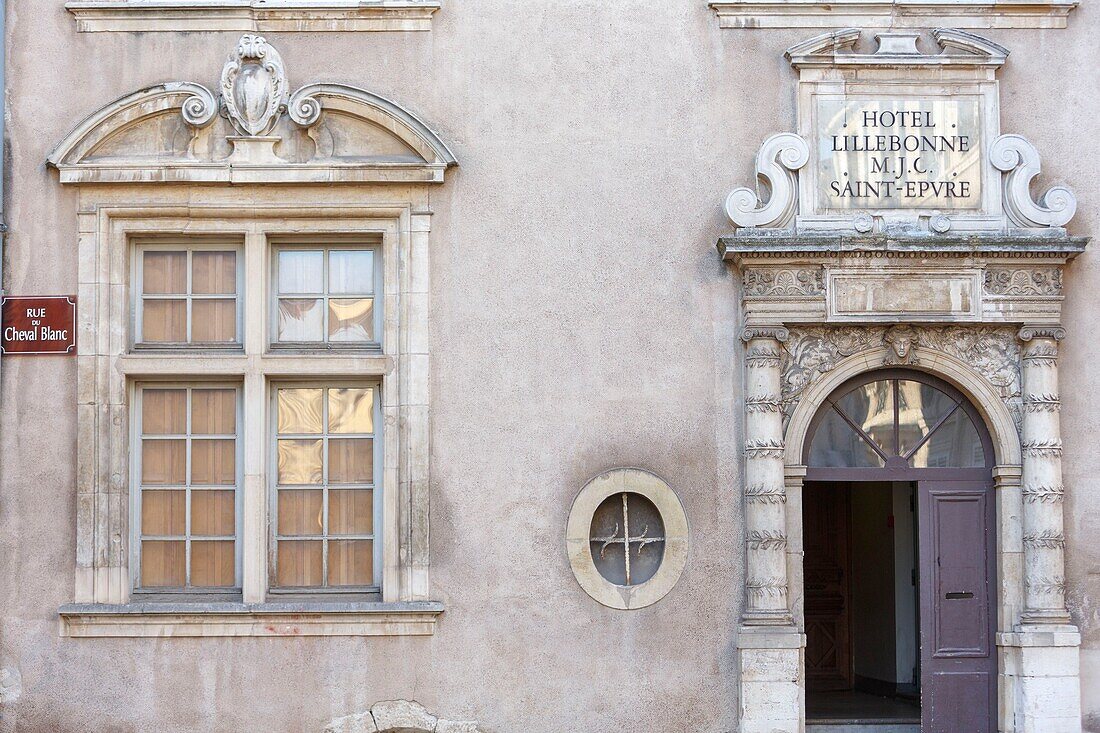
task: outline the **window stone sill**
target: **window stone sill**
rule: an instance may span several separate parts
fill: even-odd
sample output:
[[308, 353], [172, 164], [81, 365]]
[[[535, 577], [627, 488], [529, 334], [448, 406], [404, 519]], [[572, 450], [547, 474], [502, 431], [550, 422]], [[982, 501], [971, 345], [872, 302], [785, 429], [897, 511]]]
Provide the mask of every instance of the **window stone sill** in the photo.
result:
[[432, 15], [440, 8], [439, 0], [73, 0], [65, 6], [75, 16], [79, 32], [129, 31], [134, 32], [165, 31], [238, 31], [265, 32], [290, 31], [430, 31]]
[[140, 602], [114, 605], [104, 604], [65, 604], [59, 610], [62, 636], [77, 638], [134, 637], [373, 636], [425, 636], [434, 634], [436, 621], [444, 610], [442, 602], [385, 603], [381, 602], [333, 602], [311, 601], [249, 604], [234, 602]]
[[831, 29], [841, 27], [857, 27], [870, 29], [893, 28], [924, 28], [942, 25], [962, 29], [1057, 29], [1066, 27], [1068, 14], [1079, 4], [1074, 0], [895, 0], [720, 0], [708, 3], [717, 15], [720, 27], [733, 29], [782, 28]]

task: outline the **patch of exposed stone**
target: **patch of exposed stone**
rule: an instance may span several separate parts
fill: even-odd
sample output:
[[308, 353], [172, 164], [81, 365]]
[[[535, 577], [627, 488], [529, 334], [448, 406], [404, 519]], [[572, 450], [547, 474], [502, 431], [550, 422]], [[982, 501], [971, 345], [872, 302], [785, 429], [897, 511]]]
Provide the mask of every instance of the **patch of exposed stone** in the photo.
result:
[[334, 719], [324, 730], [324, 733], [484, 733], [474, 721], [455, 721], [438, 718], [417, 702], [405, 700], [380, 701], [373, 705], [369, 711], [351, 714]]

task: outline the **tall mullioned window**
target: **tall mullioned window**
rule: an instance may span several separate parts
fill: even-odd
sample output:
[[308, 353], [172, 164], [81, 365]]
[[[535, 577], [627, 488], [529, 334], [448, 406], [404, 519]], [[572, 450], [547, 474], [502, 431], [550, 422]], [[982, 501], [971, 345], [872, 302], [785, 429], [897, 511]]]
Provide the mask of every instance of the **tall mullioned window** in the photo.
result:
[[376, 385], [345, 385], [339, 386], [279, 386], [275, 391], [275, 453], [277, 457], [275, 489], [276, 564], [274, 585], [284, 588], [364, 588], [377, 585], [375, 556], [376, 494], [378, 469], [376, 431], [379, 418]]
[[141, 588], [231, 588], [240, 585], [237, 539], [238, 491], [238, 431], [239, 390], [236, 386], [180, 385], [141, 385], [137, 391], [137, 433], [140, 437], [136, 460], [139, 485], [138, 508]]

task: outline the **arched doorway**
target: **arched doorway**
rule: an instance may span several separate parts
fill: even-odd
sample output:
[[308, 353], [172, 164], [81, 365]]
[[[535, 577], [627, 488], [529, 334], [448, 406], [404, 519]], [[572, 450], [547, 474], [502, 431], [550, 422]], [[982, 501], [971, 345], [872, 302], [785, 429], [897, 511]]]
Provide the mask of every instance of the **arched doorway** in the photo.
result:
[[996, 534], [993, 489], [993, 445], [979, 413], [967, 398], [946, 382], [919, 371], [894, 369], [865, 373], [841, 385], [824, 401], [810, 424], [802, 454], [806, 472], [802, 498], [806, 635], [807, 724], [829, 725], [828, 730], [872, 730], [986, 733], [995, 730], [997, 662], [994, 644], [994, 611]]

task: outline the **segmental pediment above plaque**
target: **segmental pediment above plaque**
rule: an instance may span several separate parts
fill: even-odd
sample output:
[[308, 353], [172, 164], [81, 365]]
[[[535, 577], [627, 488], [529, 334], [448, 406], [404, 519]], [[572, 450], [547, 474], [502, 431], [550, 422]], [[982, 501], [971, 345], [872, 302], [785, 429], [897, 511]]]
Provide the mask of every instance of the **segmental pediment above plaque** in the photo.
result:
[[922, 39], [918, 30], [877, 33], [877, 48], [869, 52], [858, 49], [862, 34], [856, 28], [818, 35], [787, 50], [786, 56], [798, 73], [798, 131], [775, 134], [764, 142], [757, 157], [758, 188], [736, 188], [725, 201], [730, 221], [740, 228], [823, 234], [899, 233], [935, 236], [993, 233], [1060, 234], [1076, 210], [1076, 200], [1069, 188], [1055, 187], [1033, 199], [1029, 186], [1040, 171], [1039, 153], [1022, 135], [1001, 133], [997, 73], [1008, 57], [1008, 50], [977, 35], [954, 29], [937, 29], [930, 34], [936, 47], [928, 53], [921, 50]]

